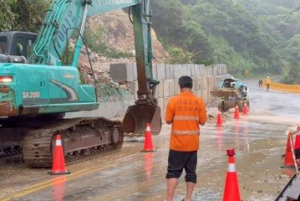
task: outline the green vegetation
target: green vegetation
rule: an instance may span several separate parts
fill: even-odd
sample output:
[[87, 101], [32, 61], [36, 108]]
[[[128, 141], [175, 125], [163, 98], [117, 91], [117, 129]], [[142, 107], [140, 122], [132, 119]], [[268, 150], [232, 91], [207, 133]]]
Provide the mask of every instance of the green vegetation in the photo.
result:
[[[300, 60], [300, 12], [299, 10], [300, 4], [299, 0], [273, 0], [271, 1], [261, 0], [151, 0], [153, 12], [153, 26], [164, 46], [171, 56], [170, 63], [200, 63], [204, 64], [221, 63], [228, 64], [230, 72], [238, 76], [249, 76], [265, 74], [279, 74], [283, 75], [281, 80], [287, 83], [300, 83], [299, 78], [300, 66], [298, 61]], [[50, 0], [0, 0], [0, 31], [15, 30], [20, 30], [36, 32], [40, 29], [44, 11], [48, 8]], [[85, 33], [85, 39], [88, 46], [93, 50], [107, 57], [112, 57], [116, 58], [125, 57], [130, 57], [130, 54], [110, 49], [105, 43], [105, 29], [101, 26], [94, 35], [89, 29]]]
[[43, 13], [48, 7], [50, 1], [40, 0], [0, 0], [0, 31], [8, 31], [13, 30], [28, 31], [37, 32], [41, 26], [43, 19]]
[[[172, 57], [171, 62], [179, 62], [200, 63], [226, 63], [229, 67], [230, 72], [239, 76], [247, 74], [254, 74], [269, 73], [280, 74], [285, 73], [287, 76], [291, 70], [296, 68], [299, 59], [296, 53], [300, 52], [300, 46], [296, 47], [298, 39], [296, 34], [300, 32], [300, 12], [291, 12], [300, 6], [299, 0], [276, 0], [272, 1], [258, 0], [166, 0], [162, 1], [158, 0], [153, 0], [153, 25], [165, 47], [169, 50]], [[194, 55], [191, 57], [178, 57], [178, 52], [174, 55], [174, 46], [181, 50], [180, 55]], [[182, 59], [182, 62], [178, 61], [178, 59]]]

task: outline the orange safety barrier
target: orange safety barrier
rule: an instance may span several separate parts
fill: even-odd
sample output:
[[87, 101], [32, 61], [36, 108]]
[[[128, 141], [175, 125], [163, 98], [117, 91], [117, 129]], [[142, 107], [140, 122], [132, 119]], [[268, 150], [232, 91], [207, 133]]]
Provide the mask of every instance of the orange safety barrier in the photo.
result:
[[[300, 93], [300, 85], [293, 85], [278, 83], [271, 81], [270, 84], [270, 89], [275, 90], [286, 92], [295, 93]], [[263, 87], [266, 87], [266, 85], [264, 81], [263, 83]]]

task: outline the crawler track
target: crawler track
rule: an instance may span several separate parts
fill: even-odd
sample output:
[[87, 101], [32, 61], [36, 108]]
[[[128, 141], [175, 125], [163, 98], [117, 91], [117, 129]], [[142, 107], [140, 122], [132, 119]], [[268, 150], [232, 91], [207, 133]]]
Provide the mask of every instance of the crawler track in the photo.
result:
[[124, 138], [122, 125], [120, 121], [113, 121], [103, 118], [98, 118], [88, 119], [79, 118], [75, 119], [60, 119], [46, 123], [46, 124], [38, 128], [32, 129], [27, 132], [22, 143], [8, 143], [0, 146], [0, 159], [10, 158], [16, 155], [19, 156], [23, 155], [24, 162], [32, 167], [52, 167], [52, 155], [54, 148], [55, 140], [55, 136], [59, 134], [62, 136], [62, 141], [64, 148], [66, 163], [69, 164], [80, 162], [106, 154], [120, 150], [123, 144]]

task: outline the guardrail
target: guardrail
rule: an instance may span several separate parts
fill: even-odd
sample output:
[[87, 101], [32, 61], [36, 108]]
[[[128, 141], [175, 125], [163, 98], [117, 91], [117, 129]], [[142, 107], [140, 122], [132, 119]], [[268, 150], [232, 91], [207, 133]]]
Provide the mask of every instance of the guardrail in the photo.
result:
[[[270, 89], [275, 90], [286, 92], [295, 93], [300, 93], [300, 84], [298, 85], [293, 85], [278, 83], [271, 81], [270, 84]], [[265, 81], [263, 84], [264, 87], [266, 87]]]

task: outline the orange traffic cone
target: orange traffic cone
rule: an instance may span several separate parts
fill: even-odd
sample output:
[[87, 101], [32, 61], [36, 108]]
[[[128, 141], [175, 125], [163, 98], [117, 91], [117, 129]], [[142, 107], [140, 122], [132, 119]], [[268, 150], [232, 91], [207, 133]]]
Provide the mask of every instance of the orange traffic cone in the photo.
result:
[[224, 192], [223, 201], [241, 201], [240, 196], [239, 188], [238, 179], [235, 167], [235, 161], [234, 157], [235, 153], [234, 149], [230, 149], [228, 150], [227, 151], [227, 156], [229, 157], [228, 162], [228, 169], [226, 177], [225, 186]]
[[291, 149], [292, 151], [292, 147], [291, 140], [292, 136], [289, 132], [287, 139], [286, 148], [284, 163], [284, 165], [280, 167], [285, 168], [291, 168], [295, 166], [295, 165], [292, 152]]
[[239, 119], [240, 118], [239, 113], [239, 109], [237, 105], [235, 108], [234, 117], [234, 119]]
[[248, 108], [247, 103], [244, 103], [243, 110], [243, 114], [246, 115], [248, 114]]
[[222, 127], [223, 124], [222, 117], [220, 110], [218, 112], [216, 124], [217, 127]]
[[63, 151], [61, 137], [62, 136], [58, 135], [56, 137], [56, 141], [54, 153], [53, 162], [52, 171], [48, 174], [55, 175], [70, 174], [70, 173], [65, 167], [65, 163]]
[[142, 151], [143, 152], [155, 152], [153, 145], [152, 138], [151, 130], [150, 125], [150, 123], [147, 123], [145, 135], [144, 148]]
[[298, 165], [300, 165], [300, 134], [298, 135], [296, 135], [295, 142], [295, 154], [296, 160]]

